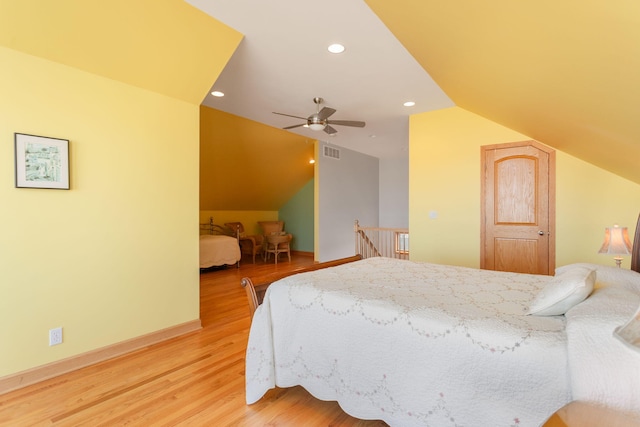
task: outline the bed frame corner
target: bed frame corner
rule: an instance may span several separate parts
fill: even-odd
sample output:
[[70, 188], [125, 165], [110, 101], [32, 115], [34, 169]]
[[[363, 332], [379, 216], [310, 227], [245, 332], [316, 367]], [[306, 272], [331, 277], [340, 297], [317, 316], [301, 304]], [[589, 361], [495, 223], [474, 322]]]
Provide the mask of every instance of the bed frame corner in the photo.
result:
[[640, 214], [639, 214], [635, 230], [632, 253], [631, 262], [631, 270], [635, 271], [640, 273]]

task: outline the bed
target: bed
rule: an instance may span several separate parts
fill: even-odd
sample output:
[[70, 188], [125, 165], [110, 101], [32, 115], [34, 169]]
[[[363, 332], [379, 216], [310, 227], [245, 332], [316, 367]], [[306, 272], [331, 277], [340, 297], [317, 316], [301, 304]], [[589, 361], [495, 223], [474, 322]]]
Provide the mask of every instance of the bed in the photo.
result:
[[[574, 264], [558, 268], [555, 277], [470, 269], [379, 257], [339, 263], [290, 276], [272, 282], [271, 278], [243, 279], [243, 285], [258, 292], [266, 290], [262, 304], [257, 297], [246, 355], [246, 403], [255, 403], [271, 388], [301, 385], [319, 399], [337, 401], [346, 412], [361, 419], [380, 419], [394, 426], [539, 426], [556, 410], [571, 400], [582, 400], [640, 414], [640, 350], [630, 343], [640, 323], [640, 273], [596, 264]], [[636, 269], [638, 248], [634, 247]]]
[[235, 264], [239, 266], [241, 255], [238, 235], [228, 228], [214, 224], [211, 217], [208, 223], [200, 224], [199, 249], [199, 255], [200, 269], [204, 269]]

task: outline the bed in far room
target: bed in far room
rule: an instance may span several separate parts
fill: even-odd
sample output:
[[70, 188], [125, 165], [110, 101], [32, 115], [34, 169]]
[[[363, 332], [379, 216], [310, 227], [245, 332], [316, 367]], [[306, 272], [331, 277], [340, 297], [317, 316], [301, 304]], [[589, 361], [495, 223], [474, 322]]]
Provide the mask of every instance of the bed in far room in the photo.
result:
[[199, 257], [200, 269], [225, 266], [235, 264], [239, 266], [241, 255], [238, 236], [230, 229], [213, 223], [213, 219], [210, 219], [209, 223], [200, 224], [199, 249]]
[[[254, 295], [255, 306], [246, 356], [246, 403], [255, 403], [271, 388], [301, 385], [318, 399], [337, 401], [346, 412], [358, 418], [383, 420], [392, 426], [538, 427], [567, 402], [577, 399], [640, 415], [640, 343], [633, 344], [640, 322], [640, 274], [634, 271], [592, 264], [573, 264], [559, 268], [554, 276], [509, 273], [378, 257], [331, 263], [328, 269], [315, 264], [311, 270], [284, 277], [242, 279], [247, 290], [265, 291], [263, 303]], [[633, 267], [637, 270], [639, 238], [635, 239]]]

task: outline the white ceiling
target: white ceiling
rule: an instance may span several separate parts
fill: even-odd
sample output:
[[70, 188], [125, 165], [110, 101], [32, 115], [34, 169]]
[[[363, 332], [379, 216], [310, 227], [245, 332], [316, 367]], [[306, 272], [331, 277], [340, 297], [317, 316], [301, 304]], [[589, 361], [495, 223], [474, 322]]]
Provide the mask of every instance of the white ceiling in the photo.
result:
[[[273, 111], [306, 118], [317, 110], [313, 97], [323, 97], [326, 106], [338, 110], [329, 120], [359, 120], [367, 122], [363, 129], [334, 125], [338, 132], [335, 136], [301, 127], [290, 130], [295, 133], [381, 158], [408, 155], [408, 118], [410, 114], [450, 107], [453, 103], [362, 0], [324, 0], [320, 3], [308, 0], [185, 0], [194, 6], [243, 34], [243, 40], [212, 89], [224, 92], [226, 96], [219, 98], [208, 95], [203, 101], [203, 105], [275, 127], [283, 127], [298, 124], [303, 120], [276, 115]], [[342, 43], [347, 49], [339, 55], [329, 53], [326, 48], [333, 43]], [[404, 101], [415, 101], [415, 107], [403, 107]]]

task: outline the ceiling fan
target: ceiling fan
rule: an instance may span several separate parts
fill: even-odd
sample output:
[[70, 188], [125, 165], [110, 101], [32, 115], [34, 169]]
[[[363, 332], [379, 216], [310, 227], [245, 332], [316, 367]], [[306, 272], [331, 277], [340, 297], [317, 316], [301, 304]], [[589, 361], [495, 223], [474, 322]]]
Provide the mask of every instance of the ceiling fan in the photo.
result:
[[337, 111], [335, 109], [327, 107], [320, 109], [320, 105], [323, 103], [323, 99], [319, 97], [312, 98], [317, 107], [317, 112], [306, 118], [277, 112], [272, 112], [275, 114], [297, 118], [306, 121], [304, 123], [282, 128], [285, 129], [290, 129], [303, 126], [306, 126], [313, 130], [319, 131], [322, 130], [330, 135], [336, 134], [337, 130], [330, 125], [336, 125], [356, 127], [365, 127], [365, 122], [361, 121], [341, 120], [328, 120], [329, 117]]

